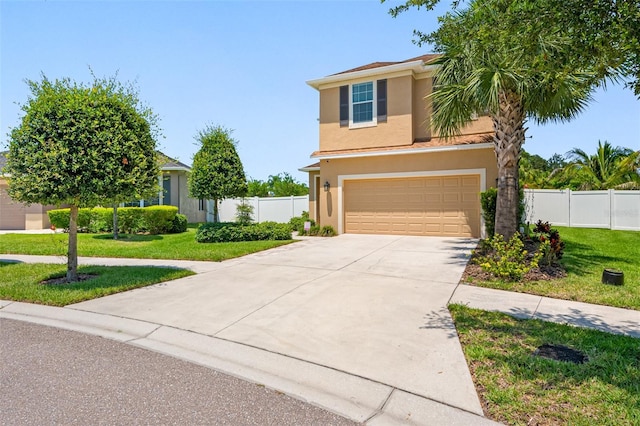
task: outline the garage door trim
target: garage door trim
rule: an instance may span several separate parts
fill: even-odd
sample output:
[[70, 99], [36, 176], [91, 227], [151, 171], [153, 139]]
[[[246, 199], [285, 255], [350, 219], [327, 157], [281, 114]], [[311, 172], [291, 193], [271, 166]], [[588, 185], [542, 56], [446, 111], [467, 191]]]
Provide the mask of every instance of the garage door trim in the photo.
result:
[[[459, 175], [480, 175], [480, 192], [486, 191], [486, 168], [480, 168], [478, 169], [439, 170], [427, 171], [405, 172], [379, 173], [343, 175], [338, 175], [338, 234], [344, 233], [344, 200], [343, 198], [345, 181], [350, 180], [382, 179], [395, 178], [428, 177], [441, 177]], [[481, 214], [480, 221], [481, 237], [484, 237], [484, 221]]]

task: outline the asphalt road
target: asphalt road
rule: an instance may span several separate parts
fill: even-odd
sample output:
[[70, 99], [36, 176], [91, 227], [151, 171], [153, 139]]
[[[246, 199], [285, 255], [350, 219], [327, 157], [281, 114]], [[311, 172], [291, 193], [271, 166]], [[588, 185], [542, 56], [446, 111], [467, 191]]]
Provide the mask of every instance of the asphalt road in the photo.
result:
[[101, 424], [126, 425], [355, 425], [351, 421], [273, 390], [229, 376], [201, 366], [125, 344], [90, 335], [18, 321], [0, 319], [0, 425], [96, 425]]

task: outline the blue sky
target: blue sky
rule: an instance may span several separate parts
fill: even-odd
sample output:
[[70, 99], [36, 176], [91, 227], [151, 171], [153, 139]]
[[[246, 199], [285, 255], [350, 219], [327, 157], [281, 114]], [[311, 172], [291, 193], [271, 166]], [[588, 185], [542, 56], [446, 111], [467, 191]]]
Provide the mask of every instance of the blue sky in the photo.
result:
[[[430, 31], [436, 28], [436, 14], [414, 9], [394, 19], [386, 12], [394, 2], [382, 4], [375, 0], [349, 1], [79, 1], [22, 1], [0, 0], [0, 149], [6, 146], [8, 129], [18, 125], [21, 112], [17, 103], [25, 102], [29, 93], [24, 79], [39, 79], [42, 72], [50, 79], [68, 77], [80, 81], [91, 81], [89, 66], [99, 76], [112, 76], [117, 72], [121, 81], [137, 81], [141, 99], [159, 115], [163, 136], [158, 145], [167, 154], [189, 164], [198, 148], [193, 136], [208, 123], [219, 124], [234, 130], [233, 136], [239, 141], [238, 151], [248, 176], [263, 180], [273, 173], [288, 172], [301, 181], [307, 177], [296, 170], [312, 162], [308, 155], [318, 147], [318, 93], [304, 82], [375, 61], [399, 61], [430, 52], [411, 43], [413, 29]], [[589, 109], [571, 123], [541, 126], [530, 123], [525, 150], [545, 158], [579, 147], [590, 153], [595, 151], [598, 140], [607, 140], [614, 145], [640, 149], [640, 103], [629, 90], [611, 85], [606, 92], [598, 91]]]

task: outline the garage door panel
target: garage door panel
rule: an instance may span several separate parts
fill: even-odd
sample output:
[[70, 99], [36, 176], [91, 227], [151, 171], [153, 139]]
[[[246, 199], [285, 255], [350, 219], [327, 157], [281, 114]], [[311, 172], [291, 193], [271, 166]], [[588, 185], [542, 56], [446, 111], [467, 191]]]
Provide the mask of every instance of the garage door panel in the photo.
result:
[[345, 233], [372, 233], [408, 235], [475, 236], [480, 237], [480, 180], [478, 175], [459, 176], [380, 179], [345, 181], [344, 190], [344, 211]]

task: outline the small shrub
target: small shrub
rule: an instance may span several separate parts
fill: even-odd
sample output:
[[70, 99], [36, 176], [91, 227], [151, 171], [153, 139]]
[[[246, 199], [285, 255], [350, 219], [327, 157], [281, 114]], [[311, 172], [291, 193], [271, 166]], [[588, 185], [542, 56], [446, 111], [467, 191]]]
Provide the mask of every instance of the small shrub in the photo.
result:
[[524, 275], [532, 269], [537, 267], [539, 261], [542, 256], [542, 252], [538, 251], [532, 256], [524, 249], [524, 244], [520, 238], [519, 234], [515, 234], [509, 241], [504, 241], [503, 235], [497, 234], [486, 242], [486, 254], [479, 255], [474, 261], [480, 265], [483, 270], [497, 277], [517, 281], [521, 280]]
[[188, 225], [188, 220], [186, 215], [182, 214], [176, 214], [172, 222], [171, 229], [168, 231], [171, 233], [182, 233], [187, 231]]
[[542, 253], [542, 259], [545, 265], [550, 265], [560, 260], [564, 254], [565, 242], [561, 240], [558, 230], [552, 229], [549, 222], [542, 222], [542, 219], [537, 221], [534, 228], [532, 239], [540, 242], [541, 244], [539, 249]]
[[322, 237], [332, 237], [336, 235], [336, 233], [333, 227], [329, 225], [326, 225], [321, 228], [319, 233], [318, 235]]
[[236, 222], [203, 223], [196, 232], [196, 241], [202, 243], [229, 242], [269, 240], [287, 240], [291, 239], [291, 227], [287, 224], [282, 224], [274, 222], [265, 222], [253, 224], [243, 225]]
[[487, 235], [489, 239], [493, 237], [495, 233], [495, 219], [497, 196], [497, 188], [490, 188], [485, 191], [481, 193], [481, 198], [482, 214], [485, 224]]
[[47, 213], [52, 226], [58, 229], [68, 229], [69, 223], [69, 209], [54, 209], [47, 212]]
[[146, 232], [147, 228], [145, 225], [143, 208], [139, 207], [124, 207], [118, 209], [118, 222], [119, 232], [132, 234], [133, 233]]
[[[107, 232], [111, 231], [112, 227], [113, 213], [112, 209], [96, 207], [97, 208], [80, 208], [78, 211], [78, 217], [77, 224], [78, 232], [86, 232], [90, 233]], [[50, 221], [53, 226], [58, 229], [63, 229], [68, 232], [70, 217], [70, 208], [64, 209], [55, 209], [47, 212]]]
[[236, 205], [236, 222], [245, 225], [249, 224], [254, 222], [253, 213], [254, 215], [254, 207], [250, 204], [246, 203], [244, 199], [241, 203]]
[[173, 220], [178, 211], [178, 208], [174, 206], [166, 206], [153, 206], [142, 208], [142, 221], [144, 229], [151, 234], [157, 234], [168, 233], [171, 229], [173, 225]]
[[112, 232], [113, 228], [113, 208], [101, 208], [97, 207], [91, 210], [91, 215], [89, 224], [86, 231], [90, 233], [97, 233]]
[[299, 233], [299, 235], [307, 235], [306, 230], [305, 232], [304, 226], [305, 222], [310, 222], [311, 226], [312, 227], [316, 225], [315, 221], [309, 218], [309, 214], [307, 211], [303, 211], [301, 216], [290, 218], [289, 224], [294, 231]]
[[318, 225], [312, 225], [309, 230], [309, 231], [305, 233], [304, 230], [302, 235], [317, 236], [319, 233], [321, 229], [320, 228]]

